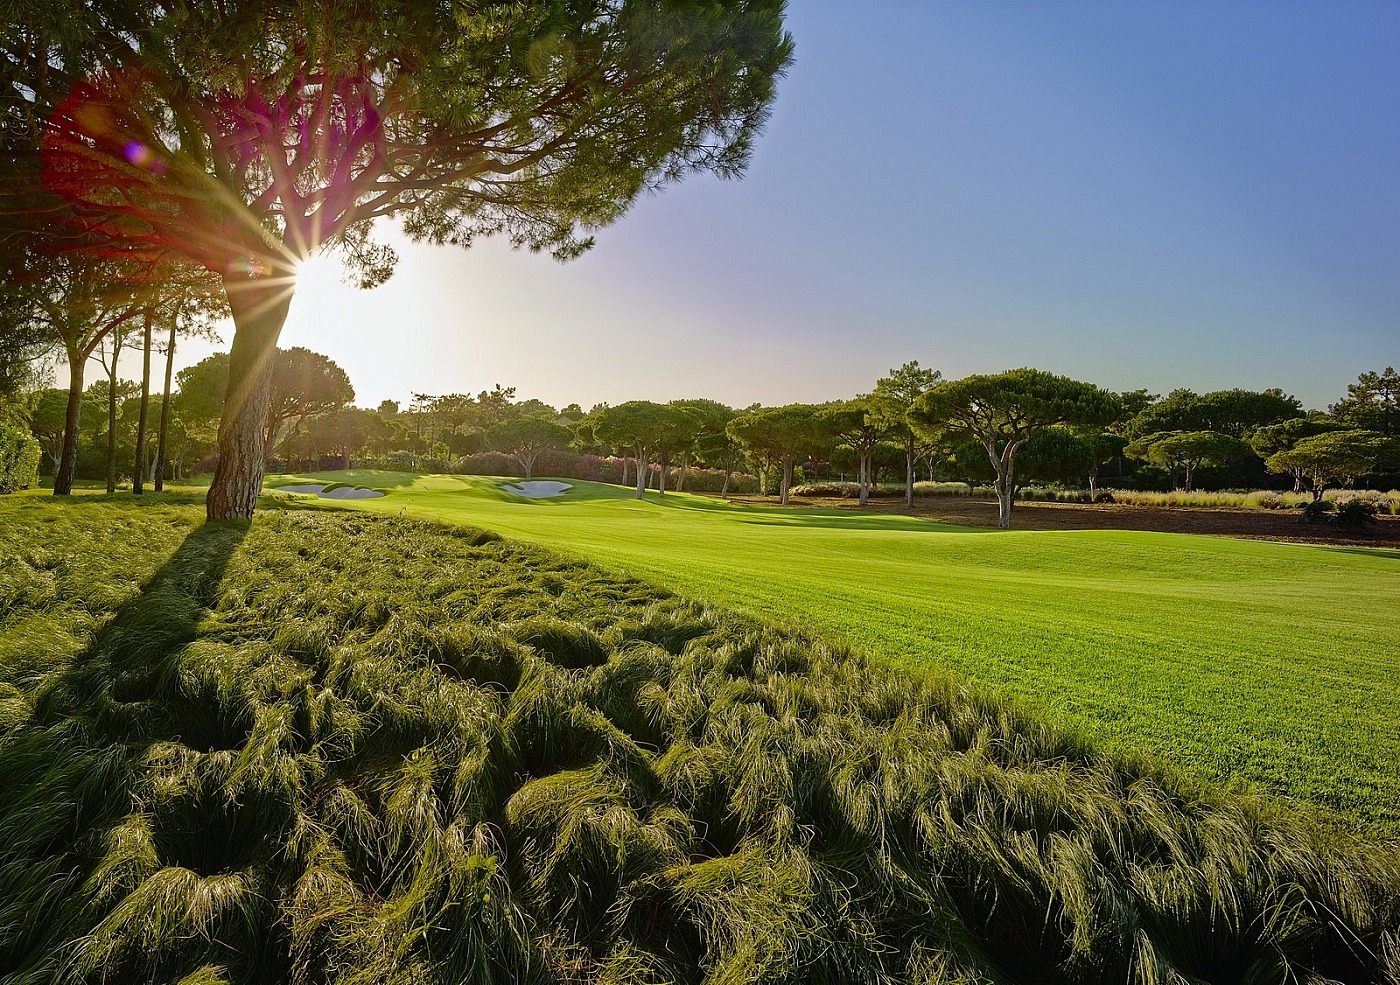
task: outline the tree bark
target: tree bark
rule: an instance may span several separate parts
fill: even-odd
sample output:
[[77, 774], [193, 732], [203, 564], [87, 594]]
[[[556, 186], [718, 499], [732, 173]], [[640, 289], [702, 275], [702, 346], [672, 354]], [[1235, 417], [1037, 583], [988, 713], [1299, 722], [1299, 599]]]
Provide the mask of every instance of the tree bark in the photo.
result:
[[629, 484], [628, 479], [628, 458], [626, 454], [621, 455], [622, 461], [622, 466], [621, 485], [626, 486]]
[[659, 456], [658, 489], [658, 494], [664, 496], [666, 489], [666, 485], [669, 469], [669, 451], [663, 450]]
[[149, 408], [152, 339], [152, 318], [149, 310], [144, 313], [143, 358], [143, 372], [136, 441], [136, 459], [133, 480], [133, 495], [140, 495], [144, 493], [143, 484], [147, 467], [146, 436]]
[[859, 505], [864, 506], [868, 504], [870, 492], [870, 480], [872, 452], [868, 450], [862, 450], [859, 454]]
[[163, 491], [164, 470], [166, 462], [168, 429], [170, 410], [173, 363], [175, 349], [176, 321], [172, 317], [167, 348], [163, 397], [157, 444], [157, 449], [153, 481], [156, 493]]
[[780, 504], [785, 506], [789, 504], [789, 494], [792, 483], [795, 465], [794, 461], [785, 460], [782, 464], [782, 473], [780, 495]]
[[84, 386], [84, 373], [85, 357], [69, 349], [67, 355], [70, 372], [69, 392], [66, 410], [63, 443], [54, 478], [54, 495], [70, 495], [76, 468], [76, 459], [81, 406]]
[[647, 474], [647, 456], [646, 449], [639, 449], [636, 459], [636, 499], [643, 499], [646, 486]]
[[218, 435], [218, 460], [206, 500], [206, 516], [209, 521], [248, 519], [253, 515], [265, 470], [264, 430], [268, 411], [270, 378], [277, 342], [293, 296], [290, 288], [282, 284], [266, 285], [254, 280], [225, 280], [225, 285], [236, 328], [230, 355], [228, 389]]

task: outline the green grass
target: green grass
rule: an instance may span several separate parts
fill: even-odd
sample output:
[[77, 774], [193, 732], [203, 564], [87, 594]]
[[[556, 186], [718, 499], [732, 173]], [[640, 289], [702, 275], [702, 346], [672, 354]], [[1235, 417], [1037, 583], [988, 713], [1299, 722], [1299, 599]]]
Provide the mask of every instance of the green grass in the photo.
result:
[[0, 935], [0, 979], [11, 985], [163, 983], [725, 983], [1132, 983], [1388, 980], [1400, 972], [1400, 859], [1394, 846], [1352, 840], [1264, 799], [1210, 787], [1125, 756], [1111, 755], [933, 676], [921, 682], [804, 633], [765, 626], [569, 558], [460, 527], [268, 502], [251, 524], [200, 524], [203, 509], [188, 500], [18, 497], [0, 504]]
[[1400, 639], [1400, 551], [1284, 544], [1136, 531], [1002, 532], [936, 525], [910, 518], [839, 511], [734, 506], [712, 498], [670, 494], [638, 501], [625, 488], [581, 482], [559, 499], [525, 500], [499, 491], [500, 479], [350, 471], [316, 476], [387, 490], [390, 496], [352, 503], [353, 508], [475, 525], [584, 556], [691, 595], [831, 636], [886, 661], [916, 669], [946, 668], [1112, 745], [1149, 750], [1203, 777], [1247, 780], [1322, 806], [1348, 825], [1400, 836]]

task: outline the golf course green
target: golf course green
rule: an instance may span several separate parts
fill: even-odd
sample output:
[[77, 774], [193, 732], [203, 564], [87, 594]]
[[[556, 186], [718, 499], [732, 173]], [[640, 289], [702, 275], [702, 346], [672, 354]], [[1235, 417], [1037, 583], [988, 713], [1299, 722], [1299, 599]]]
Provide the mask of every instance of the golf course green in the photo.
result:
[[1249, 782], [1314, 803], [1351, 826], [1389, 835], [1400, 834], [1400, 649], [1394, 620], [1400, 609], [1400, 553], [1128, 531], [996, 531], [937, 525], [910, 518], [843, 511], [734, 505], [712, 497], [649, 492], [642, 502], [623, 487], [576, 481], [558, 498], [527, 498], [504, 491], [506, 479], [367, 471], [271, 477], [268, 486], [335, 481], [385, 491], [386, 497], [325, 504], [479, 526], [622, 570], [687, 595], [830, 636], [888, 662], [926, 673], [954, 672], [972, 686], [1015, 698], [1109, 746], [1150, 752], [1197, 776]]

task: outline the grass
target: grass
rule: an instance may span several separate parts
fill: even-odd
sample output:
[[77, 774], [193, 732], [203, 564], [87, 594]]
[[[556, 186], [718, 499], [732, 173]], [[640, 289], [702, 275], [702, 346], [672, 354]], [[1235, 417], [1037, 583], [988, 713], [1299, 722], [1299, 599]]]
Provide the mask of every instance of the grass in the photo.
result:
[[[931, 674], [920, 681], [792, 629], [773, 628], [548, 551], [499, 541], [478, 530], [324, 508], [266, 505], [252, 524], [205, 524], [195, 503], [82, 496], [67, 503], [23, 496], [0, 505], [0, 681], [0, 978], [9, 983], [462, 983], [473, 982], [886, 983], [1381, 981], [1400, 973], [1400, 863], [1395, 846], [1353, 840], [1269, 801], [1208, 786], [1122, 755], [1097, 753], [1077, 738]], [[567, 518], [569, 506], [524, 507]]]
[[388, 497], [355, 502], [354, 508], [479, 526], [574, 553], [703, 599], [833, 637], [867, 654], [915, 670], [950, 670], [1114, 747], [1149, 750], [1205, 778], [1254, 782], [1323, 807], [1349, 826], [1400, 836], [1400, 693], [1393, 685], [1400, 662], [1394, 615], [1400, 608], [1400, 553], [1130, 531], [991, 531], [930, 524], [913, 518], [834, 511], [734, 506], [712, 498], [670, 494], [639, 501], [619, 487], [579, 482], [561, 499], [524, 500], [499, 492], [499, 479], [364, 472], [320, 476], [388, 490]]

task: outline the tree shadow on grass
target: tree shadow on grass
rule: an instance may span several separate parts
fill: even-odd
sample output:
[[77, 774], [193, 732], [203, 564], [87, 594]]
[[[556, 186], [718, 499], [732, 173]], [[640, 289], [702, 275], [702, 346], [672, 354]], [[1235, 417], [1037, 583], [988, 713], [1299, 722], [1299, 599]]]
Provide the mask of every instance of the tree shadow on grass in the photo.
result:
[[179, 666], [184, 647], [197, 637], [199, 622], [216, 599], [225, 568], [247, 533], [248, 522], [206, 524], [191, 531], [171, 557], [148, 579], [137, 596], [119, 607], [78, 656], [34, 690], [32, 716], [0, 735], [0, 777], [4, 778], [5, 796], [0, 798], [0, 899], [7, 903], [0, 932], [0, 981], [17, 972], [23, 980], [41, 980], [71, 956], [73, 942], [92, 932], [93, 908], [75, 906], [117, 826], [135, 809], [136, 781], [155, 746], [176, 738], [192, 710], [180, 683]]
[[1388, 548], [1359, 546], [1321, 546], [1320, 549], [1334, 553], [1352, 554], [1372, 558], [1378, 558], [1396, 561], [1400, 561], [1400, 550]]

